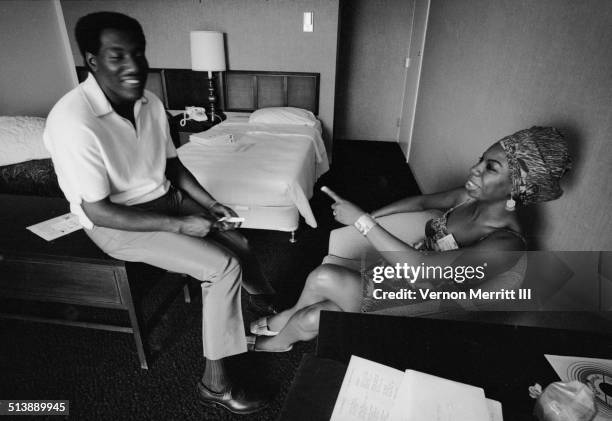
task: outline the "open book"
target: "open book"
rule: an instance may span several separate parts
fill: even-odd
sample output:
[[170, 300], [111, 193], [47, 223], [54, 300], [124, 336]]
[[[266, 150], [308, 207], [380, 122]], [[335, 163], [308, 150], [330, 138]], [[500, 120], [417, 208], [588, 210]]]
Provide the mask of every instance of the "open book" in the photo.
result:
[[371, 421], [503, 421], [501, 403], [485, 398], [484, 389], [412, 370], [402, 371], [352, 355], [331, 417], [332, 421], [366, 420]]

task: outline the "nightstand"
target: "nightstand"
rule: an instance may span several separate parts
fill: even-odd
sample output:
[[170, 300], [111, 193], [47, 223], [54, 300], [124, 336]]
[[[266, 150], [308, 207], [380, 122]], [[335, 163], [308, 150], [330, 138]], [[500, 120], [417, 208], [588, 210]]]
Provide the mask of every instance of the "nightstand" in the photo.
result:
[[170, 118], [169, 120], [171, 136], [176, 147], [182, 146], [189, 141], [189, 136], [194, 133], [198, 133], [209, 129], [220, 122], [218, 120], [213, 125], [213, 123], [209, 121], [200, 122], [192, 120], [187, 120], [185, 126], [181, 126], [180, 122], [183, 118], [183, 112]]

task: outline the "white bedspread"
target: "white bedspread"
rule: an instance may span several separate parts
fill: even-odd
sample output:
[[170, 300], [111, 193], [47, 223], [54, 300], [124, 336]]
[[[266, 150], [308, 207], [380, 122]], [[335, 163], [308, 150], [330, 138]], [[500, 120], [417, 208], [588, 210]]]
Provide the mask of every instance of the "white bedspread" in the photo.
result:
[[240, 118], [231, 118], [207, 131], [208, 135], [220, 135], [233, 134], [234, 143], [212, 145], [193, 141], [189, 142], [178, 149], [178, 154], [182, 162], [194, 175], [197, 179], [218, 201], [231, 206], [295, 206], [308, 224], [315, 228], [317, 224], [308, 201], [313, 193], [313, 187], [317, 179], [329, 169], [329, 165], [319, 125], [312, 127], [289, 125], [251, 124]]

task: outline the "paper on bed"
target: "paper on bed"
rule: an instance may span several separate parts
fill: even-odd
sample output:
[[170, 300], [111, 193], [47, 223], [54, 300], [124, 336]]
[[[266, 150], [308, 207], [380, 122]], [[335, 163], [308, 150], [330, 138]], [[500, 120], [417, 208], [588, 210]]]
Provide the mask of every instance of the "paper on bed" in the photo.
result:
[[231, 144], [235, 142], [234, 134], [230, 133], [212, 133], [208, 131], [192, 134], [189, 137], [189, 141], [207, 145], [222, 145]]
[[83, 228], [82, 227], [77, 216], [71, 213], [69, 213], [26, 227], [26, 228], [47, 241], [51, 241], [58, 238]]
[[233, 116], [222, 123], [205, 132], [213, 136], [225, 133], [233, 133], [238, 136], [245, 134], [265, 134], [275, 136], [303, 136], [311, 140], [313, 144], [317, 158], [317, 162], [321, 168], [316, 169], [319, 174], [317, 177], [329, 170], [329, 163], [325, 147], [322, 136], [322, 127], [321, 123], [318, 119], [314, 126], [286, 124], [274, 124], [248, 123], [248, 117], [242, 116]]

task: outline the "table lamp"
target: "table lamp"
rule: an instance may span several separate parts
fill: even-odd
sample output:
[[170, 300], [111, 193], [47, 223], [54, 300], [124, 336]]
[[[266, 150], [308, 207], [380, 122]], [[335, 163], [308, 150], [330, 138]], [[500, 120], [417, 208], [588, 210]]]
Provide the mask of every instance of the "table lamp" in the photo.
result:
[[191, 58], [191, 67], [193, 71], [208, 71], [208, 89], [209, 93], [208, 98], [209, 102], [210, 122], [214, 124], [216, 117], [220, 122], [223, 117], [215, 112], [215, 107], [217, 98], [215, 94], [215, 86], [212, 72], [225, 71], [226, 67], [223, 33], [214, 31], [190, 31]]

